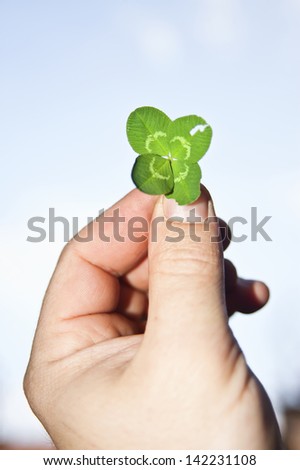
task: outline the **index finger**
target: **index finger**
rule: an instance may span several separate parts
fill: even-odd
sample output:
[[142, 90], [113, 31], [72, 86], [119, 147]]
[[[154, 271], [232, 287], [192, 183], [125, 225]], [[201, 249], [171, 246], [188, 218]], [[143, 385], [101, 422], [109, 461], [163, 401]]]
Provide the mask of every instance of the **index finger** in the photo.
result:
[[94, 265], [109, 273], [119, 276], [123, 275], [132, 269], [147, 253], [147, 249], [149, 226], [153, 210], [157, 197], [153, 197], [134, 189], [112, 207], [104, 212], [91, 223], [78, 233], [71, 242], [77, 255]]
[[[115, 311], [118, 301], [119, 285], [117, 278], [135, 267], [147, 255], [148, 233], [152, 213], [156, 198], [145, 194], [137, 190], [133, 190], [122, 199], [83, 229], [68, 243], [63, 252], [53, 276], [48, 289], [44, 306], [47, 316], [53, 319], [67, 319], [89, 314]], [[139, 233], [134, 233], [136, 226], [139, 226]]]

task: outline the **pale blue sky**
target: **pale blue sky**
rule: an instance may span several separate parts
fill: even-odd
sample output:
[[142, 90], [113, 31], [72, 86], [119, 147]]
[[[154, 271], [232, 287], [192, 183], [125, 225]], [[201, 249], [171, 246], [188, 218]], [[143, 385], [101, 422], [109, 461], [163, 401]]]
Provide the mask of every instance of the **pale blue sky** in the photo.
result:
[[203, 181], [212, 192], [219, 214], [226, 219], [236, 215], [248, 218], [251, 206], [257, 206], [259, 216], [273, 215], [268, 227], [273, 242], [242, 243], [231, 247], [228, 254], [237, 264], [241, 275], [265, 279], [273, 290], [270, 304], [258, 316], [243, 318], [239, 315], [232, 322], [233, 330], [240, 340], [251, 365], [268, 390], [279, 411], [282, 401], [292, 401], [300, 387], [294, 380], [300, 370], [300, 363], [295, 358], [295, 345], [299, 342], [300, 326], [297, 295], [300, 276], [298, 246], [300, 196], [299, 121], [300, 99], [300, 0], [253, 1], [229, 0], [142, 1], [138, 0], [90, 1], [76, 0], [26, 1], [0, 0], [0, 78], [1, 238], [1, 325], [0, 358], [4, 417], [2, 434], [25, 440], [42, 435], [41, 429], [28, 410], [20, 386], [43, 293], [63, 242], [34, 244], [26, 243], [28, 218], [37, 215], [47, 217], [49, 207], [55, 207], [58, 215], [79, 216], [82, 220], [114, 202], [133, 187], [130, 177], [134, 156], [126, 140], [125, 125], [128, 114], [138, 106], [151, 105], [162, 109], [173, 118], [186, 114], [200, 114], [212, 125], [214, 133], [212, 147], [202, 163]]

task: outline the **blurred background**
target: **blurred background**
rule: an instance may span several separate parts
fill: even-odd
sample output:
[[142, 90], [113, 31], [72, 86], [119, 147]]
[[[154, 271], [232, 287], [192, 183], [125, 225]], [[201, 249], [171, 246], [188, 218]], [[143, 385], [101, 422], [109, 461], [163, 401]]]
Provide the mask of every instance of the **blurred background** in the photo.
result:
[[[59, 254], [64, 245], [62, 224], [57, 223], [54, 240], [48, 240], [49, 208], [70, 221], [70, 238], [73, 217], [78, 218], [80, 227], [133, 188], [130, 174], [135, 156], [127, 142], [125, 128], [127, 116], [137, 107], [147, 105], [158, 107], [172, 118], [188, 114], [199, 114], [212, 125], [214, 134], [211, 148], [202, 161], [203, 182], [211, 191], [219, 215], [226, 220], [238, 215], [250, 221], [246, 226], [237, 225], [235, 235], [247, 234], [248, 238], [242, 243], [232, 243], [226, 255], [237, 264], [240, 276], [262, 279], [271, 287], [271, 298], [267, 307], [252, 316], [236, 315], [231, 321], [231, 326], [243, 349], [250, 365], [269, 393], [277, 414], [289, 448], [299, 448], [300, 366], [300, 312], [298, 299], [300, 284], [298, 236], [300, 229], [300, 160], [299, 147], [300, 125], [300, 0], [254, 0], [247, 2], [240, 0], [105, 0], [59, 0], [43, 1], [0, 0], [0, 69], [1, 249], [0, 406], [0, 438], [2, 448], [46, 448], [51, 443], [43, 428], [31, 412], [23, 395], [22, 382], [43, 295]], [[266, 241], [259, 234], [256, 242], [251, 240], [250, 207], [257, 207], [259, 221], [266, 216], [273, 216], [264, 228], [273, 241]], [[28, 220], [34, 216], [43, 217], [47, 238], [39, 244], [27, 241], [28, 236], [37, 236], [28, 229]]]

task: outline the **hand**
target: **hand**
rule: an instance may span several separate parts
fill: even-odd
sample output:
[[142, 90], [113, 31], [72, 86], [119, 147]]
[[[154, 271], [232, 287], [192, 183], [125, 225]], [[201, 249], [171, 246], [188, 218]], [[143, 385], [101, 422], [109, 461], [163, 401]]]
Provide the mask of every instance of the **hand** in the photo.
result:
[[[263, 388], [251, 371], [228, 325], [226, 302], [230, 311], [255, 311], [267, 301], [268, 291], [263, 283], [238, 280], [233, 264], [226, 263], [226, 277], [227, 297], [225, 302], [222, 244], [211, 239], [218, 235], [218, 223], [197, 222], [194, 226], [195, 235], [201, 237], [201, 242], [192, 241], [189, 222], [172, 223], [184, 236], [177, 242], [166, 241], [166, 237], [177, 235], [169, 230], [165, 219], [188, 209], [178, 207], [172, 200], [152, 197], [135, 190], [105, 213], [110, 217], [117, 207], [125, 221], [119, 228], [126, 241], [118, 241], [113, 235], [113, 223], [105, 224], [105, 234], [111, 242], [100, 241], [98, 233], [103, 218], [98, 219], [79, 233], [82, 240], [92, 230], [92, 241], [82, 242], [76, 236], [63, 250], [45, 297], [24, 382], [25, 392], [32, 408], [47, 430], [58, 449], [273, 449], [280, 447], [280, 434], [271, 404]], [[141, 215], [148, 223], [160, 216], [160, 223], [151, 224], [152, 233], [139, 243], [128, 238], [129, 218]], [[203, 189], [201, 198], [194, 206], [199, 217], [215, 216], [208, 191]]]

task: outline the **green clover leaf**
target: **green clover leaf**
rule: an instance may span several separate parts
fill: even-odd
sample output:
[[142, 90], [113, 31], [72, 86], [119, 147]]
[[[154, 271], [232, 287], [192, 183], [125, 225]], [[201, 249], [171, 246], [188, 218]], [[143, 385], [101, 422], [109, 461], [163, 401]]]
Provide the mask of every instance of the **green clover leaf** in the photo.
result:
[[161, 111], [152, 107], [141, 107], [131, 113], [127, 122], [127, 135], [129, 143], [136, 152], [140, 154], [136, 160], [132, 172], [132, 179], [140, 190], [149, 194], [165, 194], [168, 198], [173, 198], [181, 205], [188, 204], [196, 200], [200, 195], [201, 170], [197, 162], [204, 156], [210, 146], [212, 135], [212, 129], [203, 118], [193, 115], [181, 117], [173, 121]]
[[137, 187], [142, 191], [149, 194], [166, 194], [171, 192], [174, 186], [174, 179], [170, 161], [158, 155], [152, 154], [138, 156], [133, 167], [132, 174], [132, 178]]
[[[201, 159], [207, 151], [210, 145], [212, 136], [212, 130], [205, 120], [195, 115], [181, 117], [172, 122], [170, 129], [170, 149], [173, 158], [186, 160], [191, 163], [195, 163]], [[194, 132], [196, 128], [200, 128]]]
[[127, 134], [129, 142], [133, 149], [140, 154], [150, 154], [148, 153], [156, 154], [161, 156], [169, 154], [169, 144], [168, 131], [171, 120], [161, 111], [155, 108], [149, 107], [141, 107], [132, 112], [129, 117], [127, 123]]
[[197, 199], [200, 195], [200, 190], [201, 170], [198, 164], [194, 163], [188, 164], [183, 161], [177, 160], [172, 161], [172, 167], [174, 179], [174, 187], [172, 192], [165, 195], [169, 198], [174, 198], [178, 204], [183, 205], [189, 204]]

